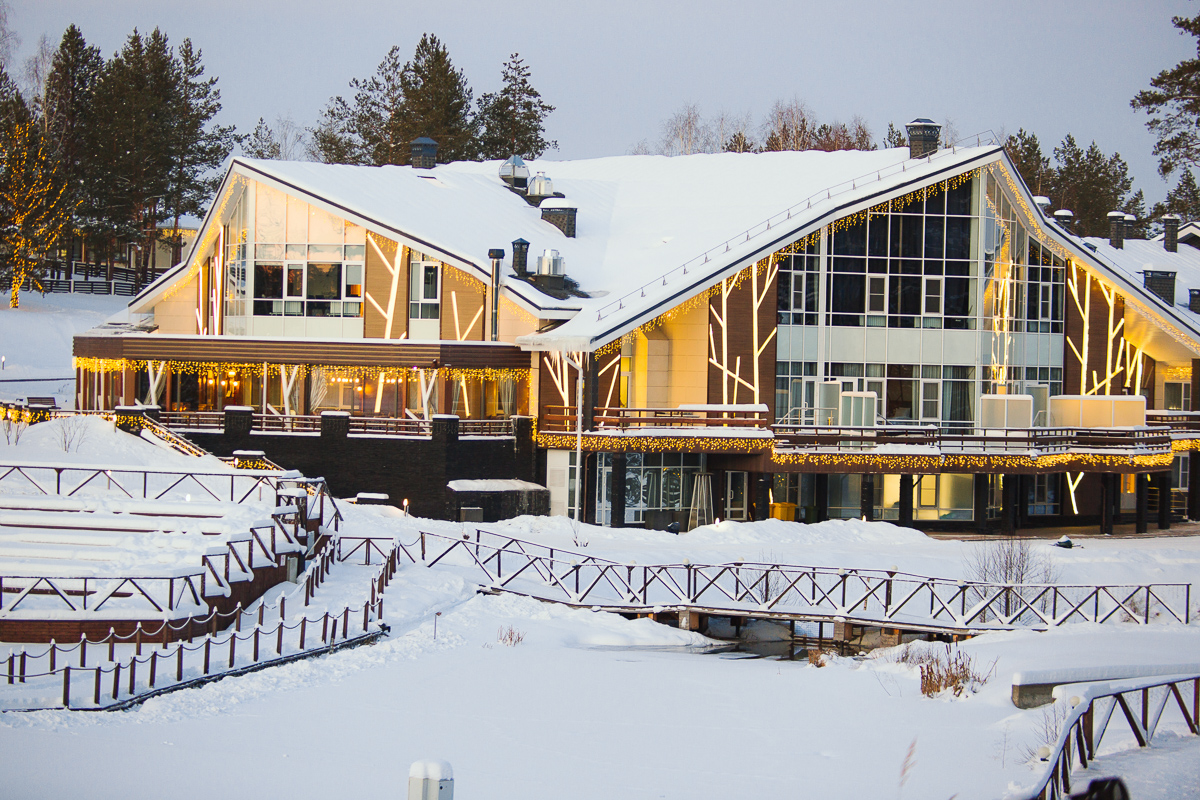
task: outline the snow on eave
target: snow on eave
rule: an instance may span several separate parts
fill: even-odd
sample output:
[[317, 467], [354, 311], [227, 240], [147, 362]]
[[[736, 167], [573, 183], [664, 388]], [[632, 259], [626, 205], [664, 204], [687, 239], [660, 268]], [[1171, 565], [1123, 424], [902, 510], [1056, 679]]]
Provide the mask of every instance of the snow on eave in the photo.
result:
[[[585, 319], [592, 311], [587, 310], [554, 331], [518, 336], [515, 342], [524, 349], [538, 351], [591, 352], [626, 334], [793, 242], [838, 219], [902, 195], [912, 190], [913, 185], [945, 179], [949, 175], [976, 168], [1006, 157], [1002, 146], [966, 148], [951, 148], [940, 150], [928, 157], [904, 160], [900, 169], [885, 179], [880, 176], [872, 180], [870, 175], [848, 179], [837, 186], [851, 181], [852, 187], [813, 205], [804, 212], [791, 215], [783, 228], [767, 229], [771, 233], [783, 230], [768, 241], [758, 242], [750, 239], [740, 247], [729, 246], [727, 258], [713, 258], [704, 269], [680, 288], [670, 287], [669, 294], [646, 305], [631, 300], [627, 311], [604, 320], [598, 310], [596, 320]], [[857, 181], [865, 179], [864, 187], [856, 187]], [[663, 286], [667, 286], [668, 277], [661, 276]], [[630, 296], [611, 301], [619, 303]], [[951, 162], [943, 161], [949, 155]]]

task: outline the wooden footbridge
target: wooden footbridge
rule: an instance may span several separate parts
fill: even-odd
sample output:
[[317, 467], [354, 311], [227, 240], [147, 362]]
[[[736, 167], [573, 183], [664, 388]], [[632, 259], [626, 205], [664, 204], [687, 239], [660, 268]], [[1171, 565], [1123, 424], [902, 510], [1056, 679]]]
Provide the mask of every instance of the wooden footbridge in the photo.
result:
[[898, 643], [905, 634], [942, 637], [969, 636], [988, 631], [1022, 629], [1043, 630], [1076, 622], [1189, 623], [1190, 584], [1124, 584], [1120, 585], [1006, 584], [929, 577], [893, 570], [849, 569], [756, 562], [644, 564], [625, 563], [551, 547], [483, 530], [455, 536], [423, 532], [415, 543], [398, 547], [412, 562], [431, 567], [441, 564], [468, 568], [481, 577], [481, 592], [511, 593], [575, 607], [608, 611], [630, 616], [674, 617], [681, 628], [702, 629], [706, 617], [725, 617], [737, 624], [750, 620], [833, 623], [835, 640], [848, 643], [869, 629], [882, 632], [881, 644]]

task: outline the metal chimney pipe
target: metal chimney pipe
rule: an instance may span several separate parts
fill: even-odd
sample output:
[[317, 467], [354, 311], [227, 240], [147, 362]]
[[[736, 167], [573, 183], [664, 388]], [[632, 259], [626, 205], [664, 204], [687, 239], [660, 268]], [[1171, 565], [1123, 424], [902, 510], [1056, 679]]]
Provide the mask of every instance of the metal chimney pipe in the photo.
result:
[[501, 248], [489, 249], [488, 255], [492, 262], [492, 266], [491, 341], [498, 342], [498, 318], [499, 296], [501, 264], [505, 255], [505, 250]]

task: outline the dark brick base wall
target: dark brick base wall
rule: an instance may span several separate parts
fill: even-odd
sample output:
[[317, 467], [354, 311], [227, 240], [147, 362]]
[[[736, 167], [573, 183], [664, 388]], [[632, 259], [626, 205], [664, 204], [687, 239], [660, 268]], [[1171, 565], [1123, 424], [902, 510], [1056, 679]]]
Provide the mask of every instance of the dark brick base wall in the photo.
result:
[[532, 491], [473, 492], [469, 491], [451, 492], [449, 504], [451, 519], [459, 519], [460, 508], [478, 507], [482, 509], [483, 522], [494, 522], [524, 515], [548, 516], [550, 507], [550, 494], [548, 489]]
[[227, 456], [240, 449], [263, 451], [269, 460], [312, 477], [324, 477], [337, 497], [352, 497], [360, 492], [388, 493], [392, 505], [399, 506], [408, 498], [413, 515], [443, 519], [456, 518], [451, 509], [447, 482], [456, 479], [517, 479], [535, 482], [535, 459], [530, 420], [518, 420], [517, 437], [458, 437], [456, 427], [437, 419], [433, 437], [335, 436], [315, 434], [280, 434], [255, 432], [241, 435], [212, 432], [186, 432], [187, 438], [216, 455]]

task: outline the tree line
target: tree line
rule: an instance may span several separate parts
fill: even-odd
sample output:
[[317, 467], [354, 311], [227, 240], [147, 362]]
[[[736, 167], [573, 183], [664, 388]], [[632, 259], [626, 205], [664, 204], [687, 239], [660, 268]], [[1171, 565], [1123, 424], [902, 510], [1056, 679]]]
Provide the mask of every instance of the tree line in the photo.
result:
[[219, 179], [215, 171], [239, 140], [234, 128], [213, 123], [222, 106], [216, 77], [205, 77], [201, 51], [186, 38], [176, 48], [158, 28], [146, 36], [134, 29], [120, 50], [107, 59], [71, 24], [57, 48], [46, 53], [44, 71], [21, 92], [5, 67], [0, 64], [0, 147], [3, 151], [3, 167], [0, 171], [0, 226], [5, 232], [2, 243], [3, 267], [12, 284], [11, 306], [18, 304], [17, 290], [28, 276], [36, 282], [46, 259], [54, 257], [78, 237], [111, 266], [114, 256], [130, 254], [139, 285], [145, 283], [156, 243], [165, 239], [177, 260], [183, 243], [177, 231], [181, 217], [202, 213]]

